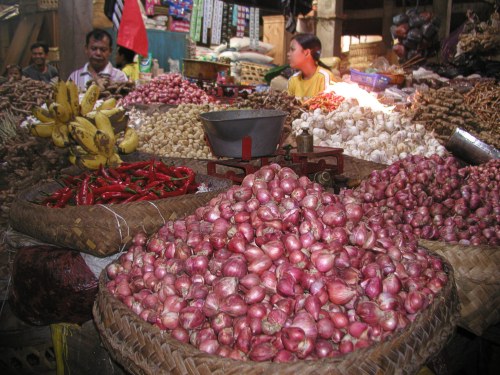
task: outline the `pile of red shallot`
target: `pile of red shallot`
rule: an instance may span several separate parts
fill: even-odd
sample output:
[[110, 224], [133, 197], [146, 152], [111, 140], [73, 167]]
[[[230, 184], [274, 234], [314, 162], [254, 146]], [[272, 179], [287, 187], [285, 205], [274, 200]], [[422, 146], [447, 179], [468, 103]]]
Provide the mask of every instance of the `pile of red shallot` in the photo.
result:
[[418, 246], [413, 234], [407, 235], [392, 227], [388, 230], [381, 229], [379, 225], [365, 220], [362, 205], [354, 203], [343, 203], [340, 198], [305, 177], [299, 177], [289, 168], [273, 164], [246, 176], [241, 185], [230, 188], [184, 219], [169, 222], [149, 239], [142, 234], [136, 236], [132, 247], [107, 269], [109, 291], [143, 319], [170, 333], [173, 338], [192, 345], [207, 353], [242, 360], [286, 362], [339, 356], [387, 339], [391, 334], [408, 326], [434, 299], [448, 280], [442, 261]]
[[138, 86], [135, 90], [129, 93], [120, 103], [123, 106], [134, 104], [145, 104], [160, 103], [173, 105], [186, 104], [204, 104], [213, 101], [206, 93], [197, 86], [183, 78], [180, 74], [169, 73], [157, 77], [146, 84]]
[[434, 155], [429, 158], [418, 156], [412, 156], [396, 162], [384, 170], [372, 172], [368, 179], [364, 181], [356, 191], [344, 191], [346, 199], [363, 203], [364, 210], [369, 213], [371, 222], [384, 222], [386, 227], [395, 227], [405, 233], [411, 233], [423, 239], [444, 241], [452, 244], [473, 245], [485, 244], [495, 246], [500, 245], [500, 160], [491, 160], [483, 165], [460, 168], [458, 161], [452, 157], [444, 158]]

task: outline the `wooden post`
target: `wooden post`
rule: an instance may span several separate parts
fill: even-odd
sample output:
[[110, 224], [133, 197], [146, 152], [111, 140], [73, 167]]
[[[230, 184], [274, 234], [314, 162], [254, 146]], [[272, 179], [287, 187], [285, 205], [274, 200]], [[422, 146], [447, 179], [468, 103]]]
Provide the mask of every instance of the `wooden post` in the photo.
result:
[[392, 23], [392, 19], [394, 15], [395, 1], [393, 0], [384, 0], [383, 5], [383, 10], [382, 33], [383, 39], [386, 49], [392, 47], [392, 43], [393, 39], [390, 30]]
[[60, 58], [59, 71], [61, 79], [66, 80], [71, 72], [82, 67], [88, 61], [84, 51], [85, 41], [85, 35], [92, 30], [92, 11], [93, 1], [88, 1], [66, 0], [64, 1], [59, 1], [58, 5], [59, 25], [60, 29], [59, 38]]
[[28, 44], [30, 36], [35, 26], [36, 21], [40, 16], [31, 14], [29, 15], [23, 16], [17, 27], [8, 49], [6, 56], [3, 62], [0, 67], [0, 72], [4, 72], [6, 66], [10, 64], [20, 64], [25, 48], [29, 48]]
[[343, 6], [344, 0], [318, 0], [317, 13], [318, 22], [316, 30], [316, 34], [322, 43], [322, 57], [340, 56], [341, 50], [342, 23], [343, 17]]
[[433, 13], [441, 18], [441, 23], [439, 31], [439, 40], [443, 40], [449, 35], [450, 31], [451, 20], [452, 8], [452, 0], [433, 0]]

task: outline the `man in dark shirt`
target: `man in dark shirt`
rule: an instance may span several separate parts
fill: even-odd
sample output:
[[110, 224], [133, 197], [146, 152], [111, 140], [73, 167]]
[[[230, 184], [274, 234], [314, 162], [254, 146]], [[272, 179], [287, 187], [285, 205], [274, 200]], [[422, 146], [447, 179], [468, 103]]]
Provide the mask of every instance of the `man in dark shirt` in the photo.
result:
[[24, 75], [25, 76], [35, 80], [44, 81], [49, 83], [52, 81], [56, 81], [59, 75], [57, 70], [54, 66], [47, 64], [46, 60], [48, 52], [48, 47], [46, 43], [41, 42], [35, 42], [30, 48], [32, 56], [32, 64], [22, 70]]

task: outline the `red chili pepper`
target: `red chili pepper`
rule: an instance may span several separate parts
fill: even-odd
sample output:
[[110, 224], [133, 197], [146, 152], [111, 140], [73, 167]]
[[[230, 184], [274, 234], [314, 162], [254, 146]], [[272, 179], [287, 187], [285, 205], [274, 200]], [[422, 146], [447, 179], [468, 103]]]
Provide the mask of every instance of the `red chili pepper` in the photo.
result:
[[79, 188], [76, 198], [76, 204], [79, 205], [85, 205], [85, 202], [87, 202], [88, 188], [90, 177], [91, 176], [87, 175], [82, 182]]
[[101, 194], [100, 197], [101, 199], [106, 201], [111, 199], [118, 198], [125, 199], [131, 197], [133, 194], [125, 192], [115, 191], [109, 191]]
[[114, 184], [116, 185], [110, 185], [98, 188], [94, 190], [94, 194], [99, 195], [100, 195], [107, 192], [125, 192], [133, 194], [137, 194], [137, 191], [133, 189], [128, 186], [124, 185]]
[[154, 181], [156, 180], [156, 176], [154, 164], [154, 160], [152, 160], [149, 166], [148, 171], [148, 180], [150, 181]]
[[180, 178], [184, 178], [187, 177], [190, 185], [194, 180], [195, 176], [195, 175], [194, 171], [190, 168], [189, 167], [179, 166], [181, 167], [177, 167], [174, 169], [174, 173]]
[[119, 172], [122, 172], [139, 169], [147, 167], [151, 162], [152, 161], [138, 161], [140, 162], [128, 163], [123, 163], [118, 167], [115, 169]]
[[136, 201], [156, 200], [160, 198], [155, 194], [156, 193], [151, 192], [138, 198]]
[[135, 194], [121, 202], [122, 204], [129, 203], [135, 201], [136, 201], [140, 198], [141, 198], [142, 195], [140, 194]]
[[101, 176], [107, 179], [111, 178], [110, 177], [109, 173], [106, 171], [102, 164], [99, 167], [98, 172]]
[[63, 193], [58, 201], [54, 206], [54, 208], [61, 208], [65, 207], [67, 203], [73, 196], [74, 192], [75, 191], [68, 187], [66, 188], [65, 188]]
[[121, 181], [122, 179], [120, 173], [116, 170], [112, 168], [109, 168], [108, 171], [109, 175], [116, 180]]

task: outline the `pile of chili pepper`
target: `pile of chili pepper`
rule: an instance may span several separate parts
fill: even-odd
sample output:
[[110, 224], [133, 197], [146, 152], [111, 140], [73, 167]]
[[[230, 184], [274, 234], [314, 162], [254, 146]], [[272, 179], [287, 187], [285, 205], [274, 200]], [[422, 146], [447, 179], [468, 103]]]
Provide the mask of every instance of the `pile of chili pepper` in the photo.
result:
[[150, 201], [197, 192], [198, 185], [195, 181], [195, 174], [192, 169], [182, 166], [169, 166], [160, 161], [150, 160], [130, 163], [123, 163], [117, 168], [105, 168], [101, 166], [98, 170], [91, 172], [85, 172], [76, 176], [66, 175], [61, 178], [60, 182], [63, 187], [43, 199], [42, 204], [48, 207], [62, 208], [68, 205], [119, 204], [141, 201]]
[[314, 110], [319, 108], [324, 111], [331, 112], [337, 109], [342, 102], [344, 101], [344, 97], [336, 95], [334, 92], [330, 92], [326, 93], [322, 93], [304, 102], [303, 105], [310, 110]]

